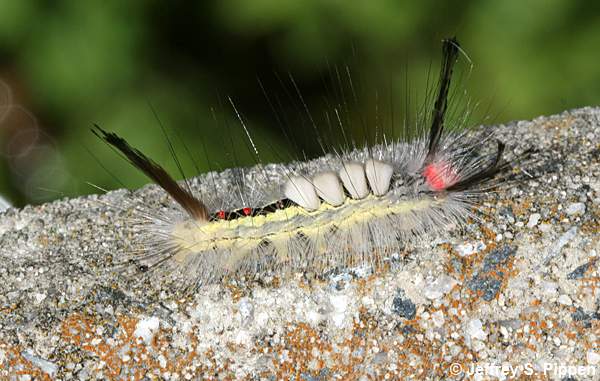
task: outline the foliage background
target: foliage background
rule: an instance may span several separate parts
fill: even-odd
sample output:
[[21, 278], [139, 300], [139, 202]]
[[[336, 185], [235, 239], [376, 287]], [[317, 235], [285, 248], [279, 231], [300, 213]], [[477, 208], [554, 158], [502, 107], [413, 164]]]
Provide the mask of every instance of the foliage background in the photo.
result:
[[[254, 163], [229, 101], [230, 96], [261, 148], [262, 161], [317, 155], [319, 149], [304, 115], [283, 120], [286, 130], [296, 132], [287, 140], [276, 122], [278, 113], [269, 109], [257, 80], [258, 76], [283, 115], [303, 114], [303, 106], [291, 96], [287, 73], [291, 73], [310, 110], [327, 109], [327, 100], [336, 94], [326, 85], [337, 67], [352, 67], [352, 73], [370, 88], [385, 88], [380, 94], [369, 89], [364, 120], [388, 123], [390, 118], [377, 119], [379, 113], [389, 115], [391, 110], [373, 112], [373, 105], [387, 103], [390, 109], [405, 103], [407, 94], [422, 100], [428, 72], [436, 73], [441, 38], [457, 34], [472, 63], [465, 86], [472, 98], [482, 100], [477, 116], [480, 123], [497, 123], [559, 112], [571, 108], [600, 103], [600, 13], [596, 2], [567, 0], [499, 1], [461, 1], [243, 0], [185, 1], [131, 0], [79, 1], [1, 0], [0, 11], [0, 193], [19, 205], [97, 191], [87, 181], [109, 189], [121, 186], [95, 161], [94, 156], [129, 188], [148, 182], [90, 134], [92, 122], [119, 133], [177, 174], [163, 134], [153, 113], [153, 107], [181, 153], [182, 140], [194, 157], [199, 171]], [[181, 158], [188, 176], [197, 171], [191, 160]], [[355, 121], [363, 115], [359, 111], [351, 116]]]

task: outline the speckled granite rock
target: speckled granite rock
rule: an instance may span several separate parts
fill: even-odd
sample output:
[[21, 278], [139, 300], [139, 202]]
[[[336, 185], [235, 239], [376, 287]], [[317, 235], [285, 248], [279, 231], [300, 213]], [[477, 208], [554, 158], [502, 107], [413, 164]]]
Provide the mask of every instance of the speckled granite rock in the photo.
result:
[[531, 145], [538, 149], [529, 170], [532, 178], [501, 193], [489, 195], [484, 204], [487, 215], [481, 223], [426, 246], [390, 257], [389, 269], [375, 275], [361, 268], [320, 281], [307, 282], [302, 276], [258, 282], [236, 281], [205, 287], [183, 298], [155, 285], [139, 284], [106, 269], [114, 255], [127, 248], [130, 232], [124, 222], [134, 196], [148, 203], [160, 203], [166, 196], [152, 185], [136, 192], [117, 191], [98, 197], [94, 196], [5, 211], [0, 216], [0, 378], [23, 380], [34, 378], [79, 379], [283, 379], [306, 380], [353, 379], [510, 379], [512, 370], [522, 377], [532, 373], [552, 379], [600, 379], [599, 245], [600, 195], [600, 109], [588, 108], [497, 127], [510, 148], [520, 152]]

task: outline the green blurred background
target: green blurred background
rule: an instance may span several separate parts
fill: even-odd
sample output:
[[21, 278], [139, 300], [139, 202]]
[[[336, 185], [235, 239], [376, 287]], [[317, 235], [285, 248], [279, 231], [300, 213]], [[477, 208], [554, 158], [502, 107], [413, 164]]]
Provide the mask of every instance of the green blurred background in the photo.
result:
[[[365, 125], [388, 129], [392, 120], [399, 124], [408, 108], [414, 110], [425, 91], [428, 74], [437, 75], [441, 38], [456, 34], [472, 64], [463, 58], [464, 89], [481, 105], [475, 110], [475, 123], [501, 123], [600, 103], [600, 13], [596, 2], [566, 0], [508, 1], [462, 1], [244, 0], [184, 1], [133, 0], [67, 1], [0, 0], [0, 194], [19, 205], [98, 191], [86, 182], [110, 189], [122, 186], [96, 162], [95, 157], [129, 188], [149, 182], [88, 132], [93, 123], [121, 134], [176, 175], [176, 169], [155, 114], [166, 128], [183, 163], [186, 174], [253, 163], [255, 158], [228, 98], [232, 100], [258, 145], [261, 161], [284, 161], [296, 157], [313, 156], [320, 153], [310, 121], [296, 91], [297, 87], [326, 143], [331, 144], [341, 132], [328, 126], [336, 125], [334, 111], [337, 105], [344, 123], [359, 140], [368, 139]], [[353, 86], [363, 101], [357, 101], [349, 91]], [[345, 71], [351, 72], [351, 87]]]

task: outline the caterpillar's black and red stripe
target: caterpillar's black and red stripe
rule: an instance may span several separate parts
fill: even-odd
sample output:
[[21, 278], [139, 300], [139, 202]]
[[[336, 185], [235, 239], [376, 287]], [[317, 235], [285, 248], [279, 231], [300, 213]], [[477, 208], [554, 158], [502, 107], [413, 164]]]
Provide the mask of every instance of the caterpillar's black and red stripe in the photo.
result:
[[[200, 285], [217, 281], [226, 275], [250, 275], [263, 271], [286, 273], [300, 271], [320, 273], [355, 265], [376, 265], [386, 256], [410, 244], [462, 225], [471, 217], [484, 190], [481, 184], [500, 179], [512, 167], [503, 157], [504, 145], [489, 138], [489, 131], [474, 133], [448, 131], [446, 117], [451, 77], [461, 49], [456, 39], [443, 40], [442, 65], [432, 109], [428, 119], [429, 131], [409, 141], [381, 139], [386, 143], [340, 153], [330, 154], [311, 161], [285, 164], [260, 164], [255, 168], [242, 171], [206, 174], [199, 179], [200, 184], [211, 184], [196, 196], [187, 188], [181, 186], [160, 166], [115, 134], [107, 132], [96, 126], [94, 133], [126, 156], [129, 161], [165, 190], [180, 206], [179, 210], [160, 218], [152, 218], [153, 212], [145, 212], [142, 218], [147, 219], [139, 233], [142, 250], [124, 254], [125, 263], [133, 263], [137, 268], [156, 269], [188, 285]], [[233, 184], [232, 173], [242, 178]], [[495, 151], [490, 153], [491, 144], [497, 144]]]

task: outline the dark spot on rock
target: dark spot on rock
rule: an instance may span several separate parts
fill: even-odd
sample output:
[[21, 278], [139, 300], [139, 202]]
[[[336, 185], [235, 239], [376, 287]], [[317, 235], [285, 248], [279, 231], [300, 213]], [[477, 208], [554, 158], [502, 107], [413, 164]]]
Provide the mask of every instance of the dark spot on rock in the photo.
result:
[[572, 319], [576, 321], [579, 321], [588, 320], [589, 318], [588, 314], [580, 307], [578, 307], [575, 312], [572, 313]]
[[477, 292], [482, 291], [482, 297], [485, 301], [489, 301], [493, 300], [499, 291], [501, 287], [501, 281], [497, 279], [490, 277], [481, 276], [477, 276], [468, 281], [467, 285], [472, 291]]
[[464, 268], [462, 261], [459, 259], [454, 257], [453, 259], [452, 257], [451, 263], [453, 270], [457, 273], [461, 274], [463, 271], [463, 266]]
[[515, 220], [513, 211], [511, 207], [504, 207], [499, 210], [499, 214], [508, 220], [512, 220], [514, 223], [514, 219]]
[[388, 358], [388, 356], [387, 352], [380, 352], [374, 355], [372, 360], [374, 364], [382, 364], [386, 362]]
[[591, 328], [592, 324], [592, 320], [600, 320], [600, 312], [596, 311], [592, 312], [588, 312], [584, 311], [581, 307], [577, 307], [576, 311], [572, 313], [571, 317], [574, 321], [579, 322], [586, 328]]
[[405, 295], [403, 290], [399, 289], [396, 295], [393, 300], [393, 311], [402, 317], [411, 320], [415, 318], [416, 312], [416, 308], [414, 303], [409, 299]]
[[487, 272], [495, 270], [500, 266], [506, 264], [511, 257], [515, 255], [516, 251], [516, 248], [508, 245], [504, 246], [494, 250], [489, 253], [484, 260], [484, 263], [482, 271]]
[[407, 325], [402, 327], [401, 332], [405, 335], [409, 335], [415, 332], [415, 328], [413, 326]]
[[567, 275], [567, 279], [572, 280], [580, 279], [584, 277], [585, 273], [597, 262], [597, 258], [579, 266], [573, 271]]
[[306, 381], [320, 381], [329, 380], [330, 378], [330, 371], [329, 369], [325, 367], [325, 368], [321, 369], [317, 375], [312, 375], [308, 373], [301, 373], [300, 378], [301, 380]]
[[145, 303], [133, 299], [129, 296], [125, 294], [122, 290], [115, 288], [104, 286], [99, 286], [92, 294], [91, 292], [89, 299], [86, 303], [92, 303], [98, 305], [110, 305], [114, 307], [139, 308], [143, 310], [147, 307]]
[[514, 256], [516, 252], [516, 248], [512, 246], [507, 245], [490, 252], [484, 259], [482, 268], [476, 272], [471, 279], [467, 281], [467, 287], [471, 290], [477, 293], [482, 292], [482, 298], [486, 301], [490, 301], [494, 299], [500, 290], [505, 273], [502, 269], [508, 262], [510, 258]]
[[600, 320], [600, 311], [586, 312], [580, 307], [578, 307], [575, 312], [572, 313], [572, 319], [582, 324], [584, 328], [592, 328], [592, 320]]
[[125, 303], [129, 301], [129, 297], [122, 291], [118, 289], [104, 286], [100, 286], [95, 295], [95, 301], [105, 303], [103, 302], [114, 303], [121, 303], [119, 304]]

